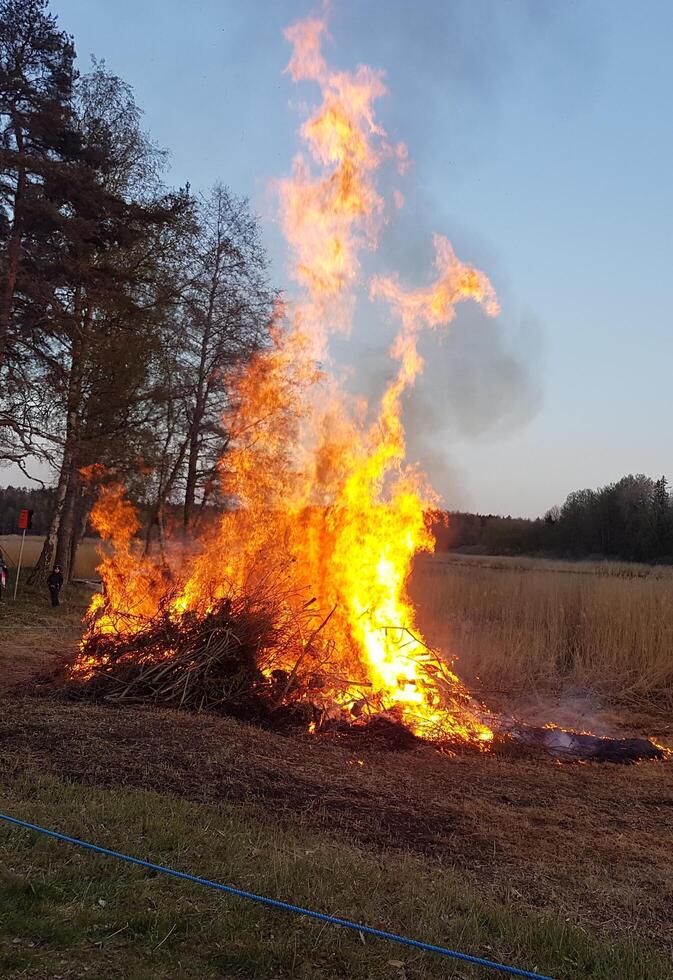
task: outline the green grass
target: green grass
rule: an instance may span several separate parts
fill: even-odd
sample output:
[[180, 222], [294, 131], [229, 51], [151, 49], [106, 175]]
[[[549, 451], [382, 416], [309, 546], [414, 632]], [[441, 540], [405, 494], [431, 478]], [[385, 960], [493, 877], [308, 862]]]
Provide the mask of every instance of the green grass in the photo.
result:
[[[434, 861], [393, 852], [377, 854], [311, 834], [255, 809], [231, 806], [207, 807], [148, 792], [124, 792], [70, 785], [51, 777], [6, 771], [0, 777], [4, 812], [161, 863], [368, 924], [544, 972], [564, 980], [587, 978], [598, 980], [671, 980], [671, 962], [630, 942], [614, 943], [559, 920], [516, 913], [489, 898], [487, 881], [479, 894]], [[0, 973], [3, 977], [92, 976], [103, 978], [241, 977], [322, 980], [328, 978], [473, 978], [497, 975], [441, 958], [247, 903], [79, 850], [32, 833], [0, 825]]]
[[37, 626], [60, 622], [64, 624], [81, 624], [82, 617], [90, 601], [93, 590], [90, 586], [70, 583], [61, 590], [59, 607], [52, 607], [47, 585], [29, 585], [27, 579], [31, 570], [23, 570], [17, 593], [17, 599], [13, 600], [13, 587], [3, 595], [3, 602], [0, 606], [0, 623], [12, 623], [24, 626]]
[[12, 596], [12, 591], [4, 595], [0, 608], [0, 648], [3, 640], [10, 640], [29, 645], [37, 643], [45, 637], [52, 639], [56, 636], [80, 637], [82, 630], [82, 621], [91, 599], [92, 589], [86, 586], [69, 584], [61, 591], [59, 607], [52, 607], [46, 585], [38, 586], [27, 585], [27, 571], [20, 582], [16, 601]]

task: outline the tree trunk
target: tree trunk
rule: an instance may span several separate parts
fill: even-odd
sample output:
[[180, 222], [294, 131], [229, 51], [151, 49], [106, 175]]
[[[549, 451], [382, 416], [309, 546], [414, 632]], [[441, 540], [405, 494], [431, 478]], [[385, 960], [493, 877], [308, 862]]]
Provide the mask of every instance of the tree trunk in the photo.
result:
[[88, 308], [82, 318], [82, 291], [78, 290], [75, 300], [74, 319], [75, 327], [72, 345], [67, 397], [66, 432], [55, 509], [50, 529], [30, 581], [39, 582], [44, 580], [54, 547], [54, 538], [56, 543], [56, 563], [61, 564], [65, 583], [68, 581], [74, 514], [74, 505], [80, 482], [77, 452], [79, 436], [79, 415], [81, 404], [83, 375], [92, 311]]
[[84, 494], [80, 494], [76, 502], [70, 553], [69, 561], [70, 579], [74, 574], [77, 553], [85, 535], [88, 520], [94, 501], [94, 496], [90, 491]]
[[75, 328], [72, 346], [71, 364], [68, 388], [66, 427], [66, 439], [70, 447], [70, 462], [68, 480], [61, 519], [58, 531], [56, 551], [56, 562], [61, 565], [64, 582], [68, 582], [70, 578], [70, 563], [75, 515], [75, 504], [80, 491], [81, 481], [79, 470], [81, 459], [79, 455], [80, 417], [84, 371], [89, 346], [92, 311], [90, 305], [83, 310], [84, 292], [80, 289], [76, 296], [74, 322]]
[[57, 537], [55, 563], [61, 567], [64, 583], [69, 583], [71, 576], [71, 559], [76, 517], [76, 506], [80, 491], [80, 481], [79, 474], [74, 459], [71, 463], [70, 471]]
[[49, 527], [38, 560], [28, 578], [28, 584], [40, 584], [45, 581], [55, 548], [63, 506], [67, 489], [70, 470], [69, 459], [64, 455], [55, 494], [54, 505]]
[[18, 123], [14, 120], [15, 137], [17, 142], [19, 165], [13, 210], [13, 221], [6, 252], [6, 273], [0, 294], [0, 366], [5, 363], [7, 339], [10, 325], [21, 252], [23, 229], [23, 221], [22, 212], [27, 180], [24, 158], [24, 148], [23, 133]]
[[221, 266], [221, 251], [218, 247], [215, 265], [210, 285], [204, 328], [200, 348], [196, 397], [189, 435], [188, 465], [184, 501], [183, 523], [185, 533], [189, 530], [194, 506], [198, 473], [199, 441], [203, 419], [206, 408], [206, 395], [207, 363], [209, 347], [213, 325], [213, 319]]
[[[166, 502], [171, 492], [180, 469], [183, 463], [187, 447], [187, 440], [181, 445], [173, 466], [165, 480], [161, 476], [157, 492], [156, 502], [148, 522], [144, 554], [150, 554], [152, 528], [156, 525], [158, 529], [160, 550], [163, 559], [165, 549], [164, 526], [164, 510]], [[172, 434], [170, 430], [166, 440], [166, 452], [170, 442]]]
[[184, 501], [184, 530], [188, 531], [191, 524], [195, 501], [198, 472], [199, 442], [199, 428], [203, 412], [197, 402], [190, 432], [188, 462]]

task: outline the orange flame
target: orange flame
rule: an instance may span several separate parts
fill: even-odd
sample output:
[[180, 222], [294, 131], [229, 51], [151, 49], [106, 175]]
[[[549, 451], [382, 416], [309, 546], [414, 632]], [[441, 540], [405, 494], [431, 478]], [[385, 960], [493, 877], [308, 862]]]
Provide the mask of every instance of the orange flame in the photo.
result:
[[[425, 518], [436, 499], [422, 474], [406, 464], [401, 396], [424, 368], [416, 346], [419, 331], [452, 322], [457, 302], [471, 299], [481, 304], [490, 316], [499, 312], [495, 295], [486, 275], [458, 261], [447, 239], [435, 235], [437, 279], [430, 287], [405, 292], [396, 277], [375, 279], [370, 285], [370, 297], [385, 300], [402, 324], [389, 352], [398, 369], [377, 406], [347, 396], [329, 370], [317, 370], [316, 358], [329, 366], [329, 339], [333, 332], [348, 333], [360, 271], [358, 255], [362, 248], [375, 248], [385, 204], [375, 185], [375, 173], [386, 157], [406, 165], [404, 144], [392, 148], [374, 115], [374, 102], [385, 93], [381, 74], [361, 65], [354, 73], [331, 71], [320, 49], [327, 22], [314, 16], [287, 29], [285, 35], [294, 48], [287, 70], [295, 82], [317, 82], [323, 100], [300, 130], [306, 150], [295, 158], [292, 177], [279, 182], [281, 221], [290, 248], [291, 274], [301, 290], [287, 324], [273, 326], [270, 346], [253, 357], [243, 373], [231, 378], [230, 447], [221, 463], [222, 490], [237, 503], [170, 573], [135, 554], [132, 541], [137, 525], [118, 488], [105, 490], [95, 510], [95, 524], [114, 546], [100, 567], [107, 595], [95, 599], [89, 631], [132, 631], [167, 604], [176, 616], [188, 611], [204, 615], [216, 599], [243, 588], [266, 567], [283, 567], [289, 592], [309, 588], [323, 614], [331, 611], [327, 633], [338, 654], [341, 678], [328, 695], [345, 710], [363, 697], [381, 711], [392, 711], [416, 733], [431, 736], [437, 732], [484, 743], [492, 737], [483, 713], [455, 674], [441, 669], [419, 633], [406, 587], [414, 555], [435, 547]], [[85, 674], [93, 665], [79, 663]]]
[[310, 162], [303, 153], [295, 157], [292, 178], [280, 182], [282, 228], [293, 253], [291, 275], [308, 293], [296, 311], [314, 342], [314, 356], [324, 356], [326, 338], [332, 330], [349, 331], [352, 300], [349, 290], [354, 286], [359, 272], [358, 249], [364, 246], [373, 247], [385, 204], [374, 186], [374, 174], [384, 156], [394, 153], [403, 159], [406, 151], [401, 143], [394, 152], [385, 141], [386, 133], [374, 120], [373, 103], [386, 92], [381, 73], [361, 65], [354, 74], [330, 71], [322, 55], [320, 43], [327, 26], [324, 19], [310, 18], [287, 29], [284, 36], [293, 44], [293, 54], [287, 68], [294, 81], [315, 81], [320, 87], [323, 102], [300, 129], [312, 162], [320, 168], [318, 175], [313, 175]]

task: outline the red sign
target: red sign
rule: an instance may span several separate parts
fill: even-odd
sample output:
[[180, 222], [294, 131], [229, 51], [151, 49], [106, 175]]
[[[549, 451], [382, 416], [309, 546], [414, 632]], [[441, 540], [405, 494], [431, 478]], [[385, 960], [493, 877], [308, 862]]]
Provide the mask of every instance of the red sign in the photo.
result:
[[32, 510], [22, 509], [19, 514], [18, 529], [23, 530], [30, 529], [32, 524], [32, 517], [33, 513]]

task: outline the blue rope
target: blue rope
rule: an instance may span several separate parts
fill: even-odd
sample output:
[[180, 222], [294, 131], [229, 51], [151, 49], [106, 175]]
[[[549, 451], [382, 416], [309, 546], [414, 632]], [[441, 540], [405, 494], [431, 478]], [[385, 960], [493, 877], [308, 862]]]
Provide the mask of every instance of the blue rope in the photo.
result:
[[163, 866], [112, 850], [0, 813], [0, 819], [21, 828], [31, 830], [57, 840], [160, 873], [188, 881], [273, 908], [291, 912], [379, 938], [390, 940], [406, 946], [441, 955], [515, 976], [543, 980], [554, 980], [550, 977], [409, 938], [287, 903]]

